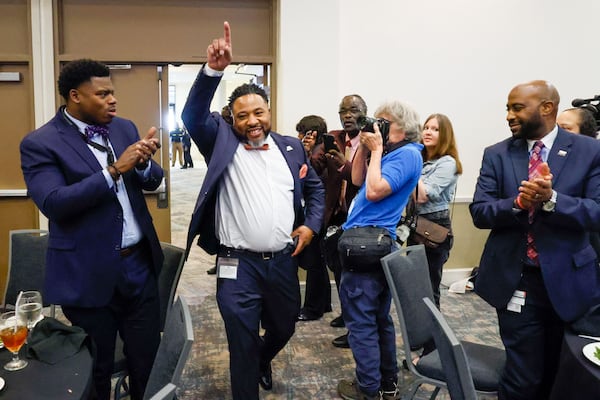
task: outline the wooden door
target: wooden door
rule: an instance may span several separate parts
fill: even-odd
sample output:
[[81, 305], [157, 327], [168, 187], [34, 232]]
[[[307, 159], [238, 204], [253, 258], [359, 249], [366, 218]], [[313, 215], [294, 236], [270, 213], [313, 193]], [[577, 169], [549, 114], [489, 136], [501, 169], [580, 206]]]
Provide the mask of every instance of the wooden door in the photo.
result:
[[162, 166], [165, 172], [165, 178], [160, 189], [152, 193], [147, 193], [146, 200], [160, 240], [166, 242], [171, 243], [170, 202], [170, 190], [169, 149], [168, 132], [165, 126], [168, 113], [168, 83], [167, 78], [168, 72], [166, 66], [135, 64], [122, 64], [114, 65], [108, 64], [111, 68], [111, 79], [115, 89], [115, 95], [117, 99], [117, 115], [132, 120], [136, 125], [142, 138], [146, 135], [150, 127], [154, 126], [159, 130], [162, 147], [154, 156], [154, 160]]

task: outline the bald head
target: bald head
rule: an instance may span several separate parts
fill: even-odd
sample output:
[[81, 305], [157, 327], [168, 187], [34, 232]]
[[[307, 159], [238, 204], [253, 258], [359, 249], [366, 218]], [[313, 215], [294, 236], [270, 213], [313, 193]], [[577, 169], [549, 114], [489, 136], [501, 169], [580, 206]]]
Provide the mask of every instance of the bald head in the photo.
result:
[[543, 80], [534, 80], [529, 82], [517, 85], [513, 90], [522, 90], [530, 93], [536, 96], [541, 101], [543, 100], [553, 102], [553, 109], [554, 117], [556, 117], [560, 100], [560, 97], [558, 92], [554, 85], [547, 81]]
[[556, 124], [556, 119], [560, 98], [558, 92], [554, 86], [548, 82], [543, 80], [535, 80], [530, 82], [520, 84], [514, 87], [509, 94], [507, 105], [507, 120], [514, 137], [522, 137], [526, 139], [539, 139], [543, 137], [553, 129]]

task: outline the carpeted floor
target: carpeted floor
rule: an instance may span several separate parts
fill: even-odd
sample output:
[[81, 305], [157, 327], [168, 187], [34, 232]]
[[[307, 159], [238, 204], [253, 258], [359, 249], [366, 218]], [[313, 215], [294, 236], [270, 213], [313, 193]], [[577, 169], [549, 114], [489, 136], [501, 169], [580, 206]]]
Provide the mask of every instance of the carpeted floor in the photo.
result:
[[[205, 271], [213, 265], [214, 259], [195, 245], [184, 268], [177, 293], [186, 297], [191, 308], [195, 333], [195, 341], [178, 390], [178, 398], [183, 400], [210, 399], [231, 399], [229, 379], [229, 357], [223, 324], [216, 303], [215, 295], [216, 287], [214, 275], [207, 275]], [[261, 391], [261, 399], [338, 399], [336, 388], [339, 379], [352, 379], [354, 375], [354, 361], [350, 350], [334, 348], [330, 340], [344, 333], [344, 329], [330, 327], [329, 322], [340, 313], [338, 294], [333, 292], [333, 311], [320, 320], [297, 323], [295, 336], [272, 363], [274, 386], [272, 392]], [[473, 293], [460, 294], [449, 294], [443, 289], [442, 312], [459, 338], [501, 347], [494, 310]], [[205, 171], [202, 161], [195, 162], [196, 168], [183, 170], [178, 168], [171, 171], [172, 243], [184, 248], [188, 224]], [[417, 394], [418, 399], [429, 398], [432, 387], [423, 387]], [[404, 359], [401, 338], [398, 334], [398, 360]], [[442, 392], [437, 399], [449, 399], [447, 392]], [[411, 381], [407, 374], [405, 382]], [[391, 310], [395, 319], [395, 309]]]

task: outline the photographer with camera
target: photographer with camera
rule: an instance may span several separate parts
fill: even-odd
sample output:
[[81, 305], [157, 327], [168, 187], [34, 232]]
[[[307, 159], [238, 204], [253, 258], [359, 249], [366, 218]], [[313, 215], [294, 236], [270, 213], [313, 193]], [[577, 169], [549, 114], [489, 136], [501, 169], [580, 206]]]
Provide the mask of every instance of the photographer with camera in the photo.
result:
[[[344, 237], [349, 232], [357, 232], [366, 227], [374, 227], [390, 238], [390, 252], [396, 249], [396, 225], [421, 174], [422, 162], [421, 152], [423, 145], [418, 143], [421, 129], [417, 113], [402, 102], [394, 101], [381, 105], [375, 113], [377, 120], [360, 119], [361, 131], [359, 135], [360, 144], [352, 163], [352, 183], [361, 186], [350, 207], [347, 221], [342, 227], [344, 231], [340, 239], [339, 250], [344, 253]], [[390, 315], [391, 294], [379, 262], [368, 268], [364, 265], [356, 265], [344, 257], [340, 289], [340, 296], [345, 323], [349, 331], [349, 342], [356, 364], [356, 379], [352, 381], [343, 380], [338, 383], [338, 394], [345, 400], [364, 399], [399, 399], [399, 393], [397, 386], [398, 372], [396, 353], [396, 338], [393, 321]]]

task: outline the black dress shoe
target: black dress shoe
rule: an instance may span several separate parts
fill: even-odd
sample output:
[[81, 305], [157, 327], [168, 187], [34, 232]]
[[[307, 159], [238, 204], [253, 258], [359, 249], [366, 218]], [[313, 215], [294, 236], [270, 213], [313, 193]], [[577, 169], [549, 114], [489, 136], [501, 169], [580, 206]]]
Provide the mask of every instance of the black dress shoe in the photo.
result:
[[343, 319], [341, 315], [335, 318], [330, 322], [330, 326], [335, 327], [345, 327], [345, 324]]
[[211, 275], [215, 275], [217, 272], [217, 267], [215, 266], [206, 271], [207, 273], [207, 274]]
[[265, 390], [271, 390], [273, 385], [272, 378], [272, 371], [270, 363], [269, 364], [265, 370], [261, 370], [259, 379], [259, 383], [261, 387]]
[[334, 339], [332, 342], [332, 343], [335, 347], [342, 348], [350, 348], [350, 346], [348, 340], [348, 333]]
[[303, 309], [303, 311], [302, 309], [297, 317], [298, 322], [299, 321], [311, 321], [320, 319], [323, 315], [318, 315], [311, 312]]

